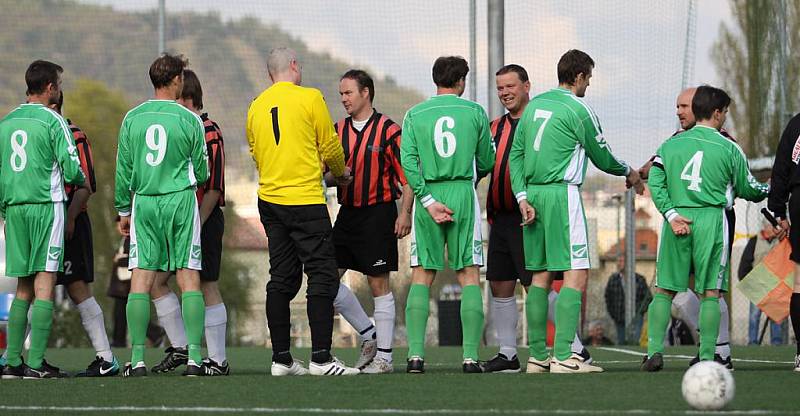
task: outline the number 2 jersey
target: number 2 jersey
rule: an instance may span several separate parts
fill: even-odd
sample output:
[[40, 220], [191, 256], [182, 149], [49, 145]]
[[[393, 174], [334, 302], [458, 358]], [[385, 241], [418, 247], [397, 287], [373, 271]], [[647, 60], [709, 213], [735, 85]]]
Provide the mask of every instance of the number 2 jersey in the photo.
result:
[[747, 160], [741, 148], [734, 142], [720, 134], [716, 129], [707, 126], [697, 125], [691, 129], [670, 138], [660, 146], [653, 160], [653, 167], [650, 172], [648, 182], [654, 203], [659, 210], [668, 220], [677, 214], [674, 208], [725, 207], [732, 205], [734, 198], [739, 197], [756, 202], [765, 198], [769, 189], [768, 185], [758, 182], [750, 173]]
[[589, 106], [567, 89], [556, 88], [536, 96], [528, 104], [518, 124], [509, 157], [510, 170], [512, 189], [518, 201], [527, 195], [527, 185], [538, 185], [556, 183], [564, 183], [578, 186], [582, 184], [587, 170], [587, 156], [601, 171], [618, 176], [627, 175], [630, 169], [628, 165], [614, 156], [604, 138], [597, 116]]
[[485, 110], [478, 104], [450, 94], [435, 96], [411, 108], [406, 114], [403, 125], [403, 139], [401, 143], [401, 162], [408, 182], [417, 197], [424, 206], [430, 205], [434, 200], [426, 183], [436, 181], [466, 180], [475, 181], [491, 171], [495, 162], [495, 151], [490, 133], [489, 122]]
[[121, 215], [127, 215], [131, 208], [131, 194], [146, 195], [163, 195], [195, 187], [209, 179], [208, 160], [205, 139], [205, 129], [200, 117], [173, 100], [148, 100], [128, 112], [123, 120], [119, 133], [115, 188], [115, 206]]
[[79, 185], [85, 182], [73, 137], [66, 122], [58, 113], [39, 103], [21, 104], [0, 121], [0, 207], [11, 205], [56, 202], [65, 202], [68, 196], [64, 187], [64, 182]]

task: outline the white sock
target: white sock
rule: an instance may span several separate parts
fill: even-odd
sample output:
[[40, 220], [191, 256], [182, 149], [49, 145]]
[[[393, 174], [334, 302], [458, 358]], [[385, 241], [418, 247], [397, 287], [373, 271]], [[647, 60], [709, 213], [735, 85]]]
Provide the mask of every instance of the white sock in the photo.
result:
[[388, 362], [392, 363], [392, 347], [394, 335], [395, 313], [395, 301], [392, 292], [383, 296], [374, 297], [374, 315], [377, 339], [377, 357], [382, 358]]
[[110, 348], [110, 344], [107, 335], [104, 320], [103, 312], [99, 305], [94, 297], [93, 296], [76, 305], [81, 317], [82, 324], [92, 344], [96, 351], [96, 355], [108, 362], [113, 362], [113, 355]]
[[575, 337], [571, 345], [571, 352], [577, 353], [581, 353], [583, 351], [584, 347], [584, 346], [578, 335], [578, 333], [576, 333]]
[[375, 339], [376, 335], [374, 326], [356, 297], [350, 289], [345, 285], [340, 283], [339, 289], [336, 297], [334, 300], [334, 309], [341, 314], [344, 318], [359, 334], [362, 340]]
[[673, 299], [673, 308], [672, 312], [674, 317], [683, 321], [687, 324], [692, 331], [696, 334], [698, 330], [698, 323], [700, 307], [699, 299], [692, 291], [677, 293]]
[[497, 335], [497, 340], [500, 347], [499, 352], [510, 359], [515, 358], [517, 350], [516, 333], [519, 312], [518, 312], [516, 302], [516, 296], [506, 298], [494, 297], [491, 298], [491, 313], [492, 319]]
[[177, 296], [173, 291], [168, 294], [153, 300], [159, 322], [164, 329], [171, 345], [176, 348], [187, 348], [187, 340], [180, 306], [180, 302]]
[[205, 312], [205, 336], [208, 352], [208, 358], [217, 363], [221, 364], [226, 361], [226, 340], [227, 318], [227, 311], [224, 303], [218, 304], [206, 307]]
[[[548, 319], [554, 323], [555, 323], [555, 306], [558, 299], [559, 294], [552, 289], [548, 296]], [[577, 331], [576, 332], [575, 337], [571, 345], [571, 351], [576, 353], [580, 353], [584, 348]], [[580, 329], [580, 323], [579, 326]]]
[[728, 306], [723, 296], [719, 296], [720, 314], [720, 320], [719, 331], [715, 353], [720, 355], [724, 359], [731, 355], [730, 343], [729, 324], [730, 316]]

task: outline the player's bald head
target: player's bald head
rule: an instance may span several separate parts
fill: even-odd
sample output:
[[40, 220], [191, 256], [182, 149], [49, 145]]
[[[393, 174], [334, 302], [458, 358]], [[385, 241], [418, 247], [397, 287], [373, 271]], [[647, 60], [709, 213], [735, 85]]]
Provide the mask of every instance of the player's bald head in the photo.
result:
[[273, 78], [277, 75], [287, 72], [290, 68], [292, 62], [297, 60], [297, 56], [295, 51], [287, 47], [278, 47], [280, 48], [275, 48], [270, 51], [267, 61], [267, 66], [268, 74]]
[[696, 123], [695, 117], [692, 108], [692, 103], [697, 87], [692, 87], [684, 90], [678, 95], [676, 102], [676, 114], [679, 120], [679, 123], [682, 129], [687, 130], [693, 127]]
[[683, 90], [680, 93], [677, 100], [680, 102], [683, 101], [688, 101], [690, 104], [697, 90], [697, 88], [695, 87], [691, 87]]

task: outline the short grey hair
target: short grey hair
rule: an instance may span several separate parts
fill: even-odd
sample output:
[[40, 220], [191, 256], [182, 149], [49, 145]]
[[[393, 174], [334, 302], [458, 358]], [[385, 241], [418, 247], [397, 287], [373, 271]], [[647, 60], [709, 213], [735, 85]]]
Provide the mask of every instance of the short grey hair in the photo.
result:
[[268, 56], [267, 63], [267, 69], [270, 76], [274, 76], [282, 73], [288, 70], [292, 61], [296, 61], [297, 56], [295, 51], [287, 47], [279, 47], [271, 50]]

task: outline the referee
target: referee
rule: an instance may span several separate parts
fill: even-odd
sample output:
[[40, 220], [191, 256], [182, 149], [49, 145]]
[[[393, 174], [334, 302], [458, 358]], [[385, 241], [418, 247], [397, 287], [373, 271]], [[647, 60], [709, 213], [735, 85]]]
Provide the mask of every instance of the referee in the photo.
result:
[[[343, 151], [321, 92], [317, 89], [301, 87], [302, 67], [293, 50], [283, 47], [271, 50], [267, 62], [268, 75], [273, 84], [256, 98], [249, 108], [246, 128], [250, 151], [259, 173], [258, 205], [261, 221], [267, 234], [270, 257], [270, 279], [267, 285], [266, 313], [273, 347], [271, 372], [274, 376], [297, 375], [351, 375], [360, 373], [357, 369], [348, 367], [331, 355], [333, 320], [333, 303], [339, 284], [334, 246], [331, 240], [332, 230], [323, 192], [321, 160], [329, 167], [339, 185], [346, 185], [352, 180], [344, 162]], [[303, 272], [307, 275], [307, 310], [312, 340], [311, 362], [308, 370], [292, 358], [290, 351], [290, 302], [301, 288]]]

